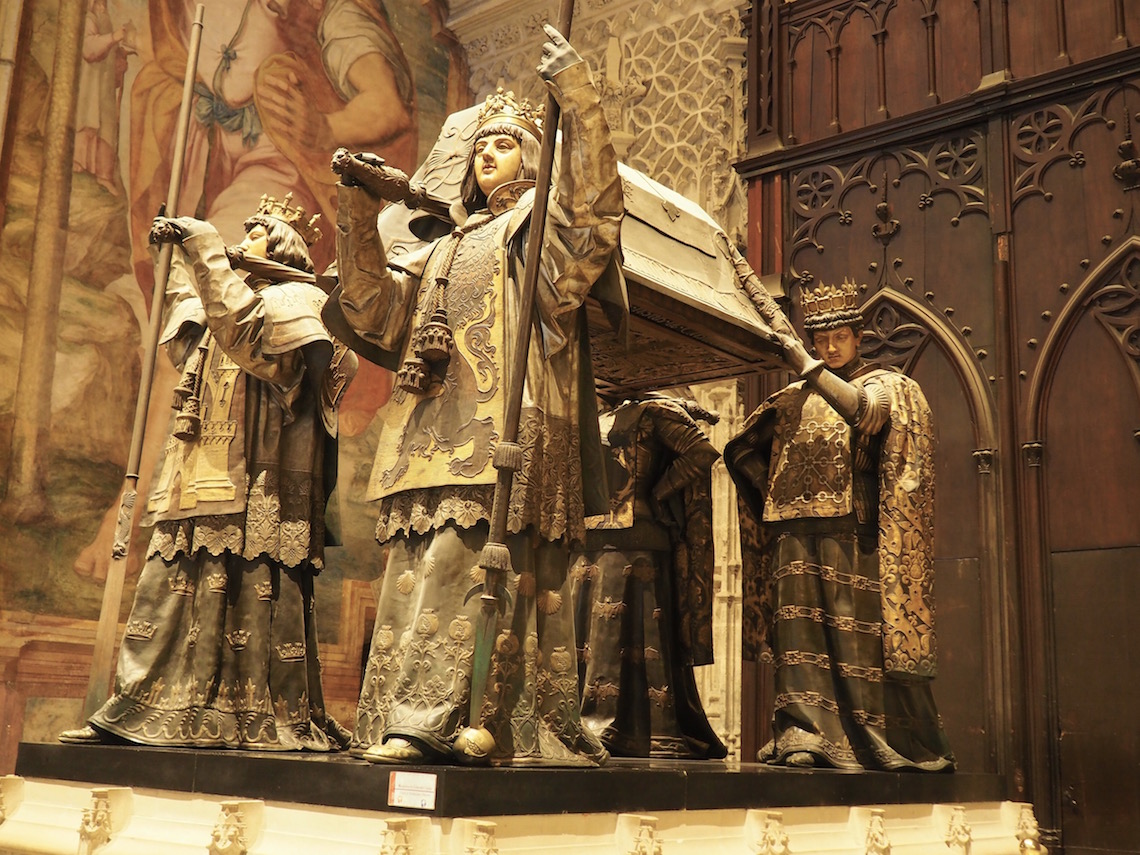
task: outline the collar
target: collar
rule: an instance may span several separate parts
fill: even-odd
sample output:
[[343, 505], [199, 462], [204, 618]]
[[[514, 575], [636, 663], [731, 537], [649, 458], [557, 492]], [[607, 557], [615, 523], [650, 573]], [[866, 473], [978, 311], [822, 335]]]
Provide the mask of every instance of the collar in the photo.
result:
[[227, 253], [232, 269], [245, 271], [250, 274], [246, 281], [255, 291], [270, 284], [285, 282], [297, 282], [309, 284], [320, 284], [314, 274], [267, 259], [245, 255], [229, 247]]
[[865, 361], [858, 353], [853, 360], [842, 367], [832, 372], [841, 378], [848, 381], [852, 380], [861, 375], [874, 368], [875, 366]]
[[534, 181], [527, 178], [505, 182], [494, 189], [487, 199], [487, 207], [493, 216], [497, 216], [515, 207], [522, 196], [536, 185]]

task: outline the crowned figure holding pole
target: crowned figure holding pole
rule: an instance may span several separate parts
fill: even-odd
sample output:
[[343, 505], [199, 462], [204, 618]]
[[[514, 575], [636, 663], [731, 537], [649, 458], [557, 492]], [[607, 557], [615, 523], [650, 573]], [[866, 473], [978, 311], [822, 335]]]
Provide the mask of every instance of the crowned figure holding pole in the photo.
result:
[[121, 646], [111, 697], [89, 717], [87, 726], [60, 734], [62, 742], [122, 741], [157, 746], [250, 748], [264, 750], [333, 750], [347, 746], [348, 734], [325, 711], [320, 679], [314, 601], [314, 578], [324, 565], [326, 502], [336, 480], [337, 406], [356, 369], [357, 356], [331, 336], [320, 317], [327, 294], [316, 286], [308, 247], [321, 236], [315, 220], [292, 203], [291, 194], [282, 199], [263, 197], [240, 245], [227, 248], [211, 223], [187, 217], [154, 219], [151, 243], [174, 244], [159, 341], [181, 374], [168, 433], [144, 513], [154, 529]]
[[[606, 751], [581, 722], [569, 574], [570, 547], [585, 538], [584, 470], [603, 471], [583, 302], [612, 261], [624, 207], [615, 152], [589, 68], [558, 30], [549, 26], [539, 72], [562, 115], [561, 168], [546, 188], [556, 125], [533, 106], [502, 90], [487, 98], [474, 127], [463, 180], [462, 205], [445, 235], [403, 255], [391, 254], [376, 226], [383, 199], [405, 201], [406, 197], [358, 178], [369, 171], [366, 155], [354, 155], [333, 163], [341, 175], [337, 250], [343, 317], [360, 338], [393, 357], [398, 387], [378, 415], [381, 428], [368, 496], [378, 505], [377, 539], [385, 548], [379, 599], [353, 742], [374, 763], [444, 762], [589, 766], [605, 761]], [[506, 531], [496, 535], [494, 521], [501, 511]], [[533, 293], [524, 284], [536, 270]]]
[[954, 768], [954, 760], [929, 685], [936, 674], [933, 586], [934, 423], [920, 385], [898, 371], [865, 362], [858, 353], [863, 327], [858, 285], [846, 280], [839, 286], [824, 285], [802, 296], [804, 326], [818, 359], [786, 328], [777, 332], [787, 364], [802, 378], [769, 398], [749, 417], [742, 432], [727, 444], [723, 458], [738, 488], [744, 589], [744, 656], [753, 660], [770, 653], [775, 671], [774, 739], [760, 751], [760, 761], [782, 766], [935, 771]]

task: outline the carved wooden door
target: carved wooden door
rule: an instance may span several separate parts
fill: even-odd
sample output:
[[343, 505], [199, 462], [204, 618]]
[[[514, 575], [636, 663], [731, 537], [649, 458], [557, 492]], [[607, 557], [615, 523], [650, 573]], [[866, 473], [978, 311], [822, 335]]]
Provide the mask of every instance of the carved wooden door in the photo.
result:
[[756, 2], [750, 22], [751, 156], [739, 167], [750, 182], [751, 256], [760, 271], [780, 278], [793, 304], [803, 284], [852, 277], [866, 286], [866, 354], [898, 366], [921, 382], [937, 419], [936, 578], [940, 672], [933, 689], [961, 770], [1005, 773], [1010, 799], [1034, 801], [1045, 843], [1069, 853], [1140, 852], [1135, 827], [1140, 808], [1140, 634], [1133, 617], [1140, 601], [1140, 161], [1132, 129], [1140, 130], [1140, 31], [1140, 9], [1125, 0], [860, 0]]

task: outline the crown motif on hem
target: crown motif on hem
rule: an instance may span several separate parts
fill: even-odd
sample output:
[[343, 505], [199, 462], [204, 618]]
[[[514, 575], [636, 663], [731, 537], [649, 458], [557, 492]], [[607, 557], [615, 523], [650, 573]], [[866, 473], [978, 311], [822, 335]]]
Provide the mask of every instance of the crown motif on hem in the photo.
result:
[[487, 97], [478, 114], [477, 123], [478, 129], [493, 124], [507, 124], [519, 127], [538, 140], [542, 139], [545, 105], [534, 106], [528, 99], [518, 101], [513, 91], [506, 91], [499, 86], [495, 92]]
[[279, 200], [272, 196], [266, 195], [262, 196], [255, 216], [268, 216], [281, 221], [289, 226], [301, 236], [307, 246], [311, 246], [323, 236], [317, 224], [320, 218], [320, 213], [315, 214], [306, 220], [307, 213], [304, 207], [291, 205], [293, 193], [289, 191], [283, 199]]

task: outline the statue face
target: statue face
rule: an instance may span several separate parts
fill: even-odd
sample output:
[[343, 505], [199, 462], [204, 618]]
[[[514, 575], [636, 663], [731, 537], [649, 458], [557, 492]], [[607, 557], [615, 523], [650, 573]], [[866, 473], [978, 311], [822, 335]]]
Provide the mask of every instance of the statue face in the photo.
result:
[[475, 144], [473, 166], [477, 183], [483, 194], [489, 196], [493, 190], [505, 182], [513, 180], [519, 175], [522, 163], [522, 151], [518, 141], [506, 134], [492, 134], [478, 140]]
[[844, 326], [833, 330], [814, 332], [812, 339], [814, 349], [829, 369], [835, 370], [844, 367], [856, 358], [863, 333], [855, 334], [850, 326]]
[[262, 225], [254, 224], [238, 247], [245, 252], [246, 257], [268, 258], [268, 236], [266, 228]]

